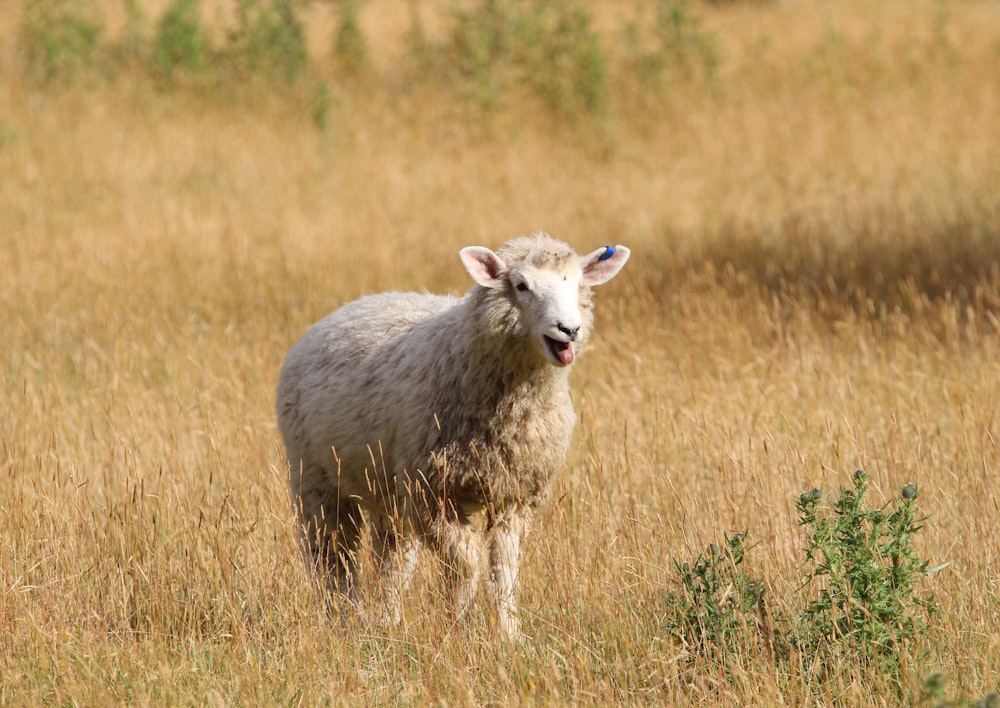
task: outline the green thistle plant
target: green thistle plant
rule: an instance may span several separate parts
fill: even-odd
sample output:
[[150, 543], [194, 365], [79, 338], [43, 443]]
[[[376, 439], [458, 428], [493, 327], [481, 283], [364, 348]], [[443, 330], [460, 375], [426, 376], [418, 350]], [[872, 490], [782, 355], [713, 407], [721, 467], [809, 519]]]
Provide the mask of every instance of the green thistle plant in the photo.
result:
[[715, 543], [711, 545], [691, 563], [674, 561], [680, 589], [667, 595], [667, 632], [696, 651], [703, 653], [714, 647], [722, 651], [734, 648], [735, 639], [748, 625], [762, 634], [766, 631], [762, 625], [765, 588], [762, 582], [750, 576], [742, 566], [749, 548], [745, 545], [746, 534], [738, 533], [726, 539], [726, 548], [722, 551]]
[[809, 529], [809, 542], [805, 550], [805, 579], [803, 587], [813, 591], [814, 595], [797, 620], [796, 648], [819, 658], [819, 667], [825, 668], [838, 658], [850, 659], [899, 681], [901, 677], [900, 653], [914, 648], [916, 638], [928, 629], [927, 617], [938, 610], [932, 598], [920, 596], [916, 591], [920, 578], [943, 568], [928, 569], [928, 562], [919, 557], [912, 539], [927, 518], [915, 504], [920, 492], [914, 484], [906, 484], [895, 503], [895, 510], [887, 511], [888, 504], [876, 510], [865, 508], [865, 496], [868, 489], [868, 475], [859, 469], [853, 476], [854, 489], [842, 488], [830, 514], [824, 507], [819, 489], [804, 493], [798, 499], [799, 525]]

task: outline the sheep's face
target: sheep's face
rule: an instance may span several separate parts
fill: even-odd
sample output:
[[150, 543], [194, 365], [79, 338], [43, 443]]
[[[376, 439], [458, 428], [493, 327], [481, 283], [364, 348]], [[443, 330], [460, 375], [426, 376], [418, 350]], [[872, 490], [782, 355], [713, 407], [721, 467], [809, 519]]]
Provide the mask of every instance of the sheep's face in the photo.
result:
[[566, 366], [575, 362], [576, 342], [582, 342], [586, 336], [580, 303], [582, 272], [578, 264], [570, 261], [557, 268], [537, 267], [523, 261], [515, 264], [510, 268], [507, 277], [511, 298], [519, 314], [519, 320], [523, 332], [532, 339], [549, 362], [559, 366]]
[[606, 282], [616, 275], [630, 255], [630, 250], [622, 246], [601, 248], [585, 256], [578, 256], [565, 245], [544, 236], [513, 240], [502, 251], [504, 258], [483, 247], [468, 247], [459, 253], [468, 271], [480, 286], [503, 291], [517, 314], [518, 333], [529, 338], [548, 362], [557, 366], [570, 366], [575, 360], [577, 352], [589, 333], [589, 287]]

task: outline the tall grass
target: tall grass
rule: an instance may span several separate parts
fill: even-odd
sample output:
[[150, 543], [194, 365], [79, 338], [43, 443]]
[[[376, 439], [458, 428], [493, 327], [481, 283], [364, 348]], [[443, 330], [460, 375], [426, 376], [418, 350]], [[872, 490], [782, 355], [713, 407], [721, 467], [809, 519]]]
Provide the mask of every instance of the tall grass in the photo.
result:
[[[342, 17], [333, 5], [303, 7], [303, 42], [311, 53], [300, 82], [254, 77], [239, 95], [219, 89], [218, 78], [151, 82], [144, 68], [100, 71], [90, 80], [49, 81], [23, 72], [27, 5], [0, 4], [0, 150], [0, 475], [0, 703], [179, 703], [564, 702], [863, 703], [977, 699], [998, 688], [996, 474], [1000, 464], [996, 393], [1000, 373], [1000, 270], [995, 5], [988, 2], [711, 3], [686, 6], [716, 58], [709, 72], [654, 74], [615, 85], [628, 23], [651, 39], [656, 19], [643, 5], [592, 4], [589, 27], [605, 54], [606, 105], [596, 120], [572, 121], [537, 97], [502, 101], [486, 112], [443, 83], [406, 83], [408, 37], [417, 11], [433, 63], [452, 26], [453, 6], [370, 1], [357, 5], [367, 67], [355, 81], [329, 65]], [[583, 248], [626, 242], [635, 254], [622, 276], [598, 293], [595, 341], [573, 375], [579, 423], [572, 455], [529, 542], [521, 579], [526, 643], [503, 648], [484, 605], [460, 625], [452, 620], [431, 558], [409, 594], [401, 627], [386, 629], [353, 617], [332, 623], [315, 601], [296, 550], [272, 394], [283, 355], [308, 325], [343, 301], [389, 287], [460, 293], [468, 287], [456, 250], [542, 229]], [[912, 542], [920, 558], [950, 566], [912, 587], [941, 608], [888, 675], [844, 662], [819, 677], [805, 648], [777, 658], [751, 632], [737, 633], [726, 653], [698, 652], [664, 622], [681, 564], [738, 530], [756, 543], [740, 570], [761, 581], [767, 617], [793, 616], [803, 604], [803, 536], [796, 504], [803, 489], [847, 487], [856, 468], [868, 470], [867, 499], [876, 509], [914, 482], [927, 520]], [[199, 19], [210, 46], [208, 74], [218, 71], [234, 17], [206, 2]], [[114, 43], [128, 16], [109, 5], [101, 41]], [[138, 28], [148, 42], [163, 15], [150, 15]]]

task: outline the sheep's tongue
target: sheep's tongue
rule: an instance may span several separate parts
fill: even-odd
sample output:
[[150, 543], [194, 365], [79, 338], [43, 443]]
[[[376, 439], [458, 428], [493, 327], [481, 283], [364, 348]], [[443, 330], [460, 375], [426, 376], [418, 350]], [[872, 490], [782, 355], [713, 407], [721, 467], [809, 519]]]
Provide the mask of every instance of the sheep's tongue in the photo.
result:
[[558, 342], [554, 348], [556, 353], [560, 361], [565, 365], [573, 364], [575, 354], [571, 343], [567, 342]]

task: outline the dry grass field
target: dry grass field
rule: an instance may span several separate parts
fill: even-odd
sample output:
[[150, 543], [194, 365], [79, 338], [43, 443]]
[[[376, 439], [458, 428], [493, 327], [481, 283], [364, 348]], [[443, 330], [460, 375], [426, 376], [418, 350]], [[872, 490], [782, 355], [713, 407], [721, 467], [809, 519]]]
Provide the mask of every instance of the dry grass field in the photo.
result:
[[[944, 696], [972, 700], [998, 689], [1000, 645], [1000, 5], [986, 0], [810, 0], [692, 5], [720, 51], [714, 75], [674, 80], [657, 100], [616, 103], [596, 118], [572, 122], [528, 101], [480, 111], [434, 85], [401, 92], [390, 74], [412, 6], [401, 0], [371, 0], [361, 6], [376, 76], [357, 81], [332, 79], [326, 128], [317, 127], [308, 96], [263, 88], [226, 98], [201, 90], [162, 88], [137, 71], [52, 85], [25, 77], [16, 45], [23, 8], [14, 1], [0, 10], [0, 294], [0, 704], [562, 704], [895, 704], [920, 700], [932, 672], [946, 677]], [[578, 421], [575, 448], [529, 544], [521, 579], [525, 643], [503, 647], [485, 602], [461, 625], [450, 616], [435, 564], [429, 561], [408, 596], [405, 620], [396, 628], [330, 622], [314, 599], [298, 552], [272, 398], [283, 355], [311, 323], [350, 298], [387, 288], [462, 293], [470, 284], [456, 250], [541, 230], [588, 251], [606, 243], [627, 243], [634, 255], [620, 277], [597, 292], [595, 340], [573, 375]], [[800, 493], [818, 486], [832, 497], [858, 467], [871, 474], [871, 504], [888, 503], [911, 481], [929, 518], [913, 540], [931, 566], [950, 564], [917, 585], [941, 607], [902, 662], [901, 686], [849, 662], [822, 681], [802, 654], [776, 658], [745, 637], [742, 651], [708, 655], [671, 637], [665, 626], [666, 596], [677, 589], [675, 565], [739, 530], [757, 542], [745, 563], [765, 583], [769, 616], [790, 616], [801, 603], [804, 536], [794, 505]], [[335, 17], [323, 5], [310, 25], [310, 46], [322, 73]], [[618, 5], [596, 4], [594, 21], [611, 43]], [[423, 9], [441, 21], [444, 2]]]

